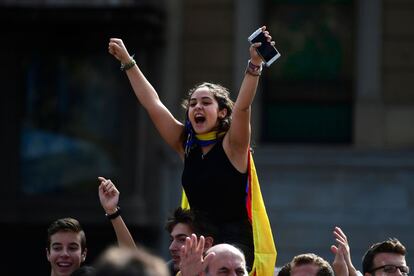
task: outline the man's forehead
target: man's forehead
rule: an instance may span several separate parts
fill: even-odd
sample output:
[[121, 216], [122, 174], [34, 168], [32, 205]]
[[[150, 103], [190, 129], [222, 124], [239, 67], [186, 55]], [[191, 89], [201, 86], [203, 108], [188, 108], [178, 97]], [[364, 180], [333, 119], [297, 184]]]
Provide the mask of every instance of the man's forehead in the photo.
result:
[[64, 242], [68, 243], [69, 242], [76, 243], [80, 243], [81, 237], [81, 235], [82, 234], [69, 231], [63, 231], [55, 233], [50, 237], [51, 243], [51, 244]]
[[217, 270], [234, 269], [243, 268], [244, 266], [244, 261], [242, 257], [238, 255], [234, 254], [230, 254], [226, 253], [228, 254], [218, 254], [212, 259], [211, 264], [212, 266], [216, 267]]
[[294, 265], [291, 270], [291, 275], [294, 275], [298, 273], [301, 275], [306, 272], [306, 274], [316, 275], [319, 269], [319, 268], [316, 264], [310, 263], [306, 264], [304, 264]]
[[376, 254], [374, 258], [374, 263], [382, 265], [389, 264], [404, 264], [405, 266], [405, 256], [397, 253], [386, 252], [382, 252], [377, 254]]
[[193, 231], [192, 231], [191, 227], [187, 224], [181, 223], [177, 223], [173, 228], [170, 234], [173, 237], [182, 235], [189, 236], [191, 235]]

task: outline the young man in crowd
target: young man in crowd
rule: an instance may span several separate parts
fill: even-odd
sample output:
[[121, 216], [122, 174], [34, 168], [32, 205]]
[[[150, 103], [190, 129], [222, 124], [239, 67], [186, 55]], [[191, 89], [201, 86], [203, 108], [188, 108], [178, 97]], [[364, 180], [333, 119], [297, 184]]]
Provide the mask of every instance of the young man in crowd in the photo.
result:
[[79, 222], [73, 218], [61, 218], [51, 223], [47, 231], [47, 245], [46, 252], [47, 258], [51, 265], [51, 276], [69, 276], [74, 271], [79, 268], [81, 264], [85, 261], [87, 252], [86, 243], [86, 236]]
[[362, 271], [364, 276], [380, 276], [401, 275], [405, 276], [409, 274], [409, 268], [407, 265], [405, 257], [406, 253], [406, 248], [398, 239], [394, 238], [390, 238], [386, 240], [375, 244], [374, 244], [368, 249], [364, 255], [362, 265]]
[[335, 276], [334, 272], [329, 262], [325, 260], [321, 257], [315, 254], [311, 253], [307, 253], [305, 254], [301, 254], [294, 257], [290, 263], [290, 276]]
[[186, 238], [191, 236], [194, 233], [199, 236], [199, 235], [203, 235], [207, 238], [205, 238], [204, 250], [208, 249], [213, 245], [214, 241], [214, 234], [216, 230], [212, 229], [209, 225], [207, 221], [203, 221], [200, 215], [196, 215], [189, 209], [185, 209], [185, 210], [178, 206], [174, 211], [172, 215], [168, 218], [166, 223], [165, 228], [168, 232], [170, 236], [170, 244], [169, 249], [171, 256], [171, 260], [167, 264], [171, 275], [175, 275], [178, 273], [180, 261], [181, 261], [180, 254], [181, 247], [185, 245]]
[[[79, 269], [82, 263], [85, 261], [87, 253], [86, 242], [86, 235], [78, 220], [71, 218], [60, 218], [51, 223], [47, 231], [47, 243], [46, 252], [47, 258], [51, 265], [51, 276], [69, 276], [74, 271]], [[135, 243], [121, 216], [120, 209], [118, 205], [120, 193], [110, 179], [106, 179], [103, 177], [99, 177], [100, 184], [98, 190], [101, 205], [106, 213], [106, 217], [110, 220], [115, 232], [119, 246], [127, 248], [136, 249]]]
[[401, 275], [405, 276], [409, 274], [409, 267], [407, 266], [405, 256], [407, 252], [405, 247], [397, 238], [390, 238], [381, 242], [375, 243], [365, 252], [362, 263], [362, 273], [356, 270], [352, 263], [350, 255], [350, 247], [346, 236], [342, 230], [338, 227], [335, 227], [334, 231], [334, 235], [338, 245], [332, 245], [331, 250], [335, 255], [335, 259], [333, 263], [333, 267], [336, 275], [353, 276], [386, 276]]

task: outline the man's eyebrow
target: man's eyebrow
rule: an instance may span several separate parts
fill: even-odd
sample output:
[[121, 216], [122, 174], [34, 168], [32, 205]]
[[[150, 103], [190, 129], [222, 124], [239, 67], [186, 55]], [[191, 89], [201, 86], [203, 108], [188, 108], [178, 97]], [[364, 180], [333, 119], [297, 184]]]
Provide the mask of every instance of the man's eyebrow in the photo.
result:
[[188, 237], [188, 235], [184, 234], [178, 234], [174, 236], [175, 238]]

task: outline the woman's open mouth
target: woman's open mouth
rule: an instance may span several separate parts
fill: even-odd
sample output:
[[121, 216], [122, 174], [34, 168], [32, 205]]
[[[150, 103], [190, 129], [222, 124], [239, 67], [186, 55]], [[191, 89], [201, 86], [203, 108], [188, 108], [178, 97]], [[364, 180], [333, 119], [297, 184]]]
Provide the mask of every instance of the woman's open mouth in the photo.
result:
[[196, 124], [204, 123], [206, 119], [203, 115], [200, 114], [196, 114], [198, 115], [195, 115], [194, 120]]

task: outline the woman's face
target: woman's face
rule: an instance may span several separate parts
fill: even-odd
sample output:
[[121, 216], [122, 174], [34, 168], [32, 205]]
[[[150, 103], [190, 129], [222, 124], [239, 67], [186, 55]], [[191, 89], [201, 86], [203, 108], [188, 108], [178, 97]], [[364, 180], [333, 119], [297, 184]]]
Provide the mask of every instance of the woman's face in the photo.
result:
[[207, 87], [202, 86], [194, 91], [190, 98], [189, 103], [188, 116], [194, 130], [198, 134], [203, 134], [211, 131], [217, 128], [219, 118], [224, 118], [227, 112], [226, 108], [220, 111], [217, 102], [213, 95]]

